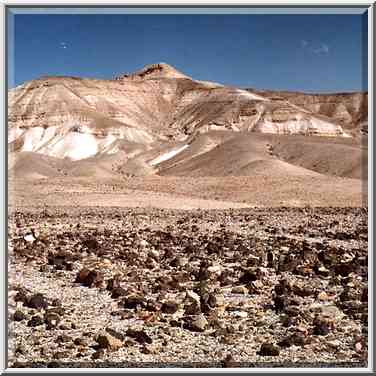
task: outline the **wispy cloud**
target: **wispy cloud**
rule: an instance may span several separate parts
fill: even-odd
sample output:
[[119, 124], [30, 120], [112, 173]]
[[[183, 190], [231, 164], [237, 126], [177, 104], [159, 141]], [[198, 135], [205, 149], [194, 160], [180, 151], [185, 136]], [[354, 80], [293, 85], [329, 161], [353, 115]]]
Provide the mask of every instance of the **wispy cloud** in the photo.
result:
[[314, 53], [317, 54], [328, 54], [329, 52], [329, 47], [328, 45], [323, 43], [323, 44], [319, 45], [321, 46], [313, 50]]
[[300, 40], [301, 48], [310, 52], [316, 55], [325, 55], [329, 54], [330, 49], [328, 45], [325, 43], [315, 44], [311, 43], [304, 39]]

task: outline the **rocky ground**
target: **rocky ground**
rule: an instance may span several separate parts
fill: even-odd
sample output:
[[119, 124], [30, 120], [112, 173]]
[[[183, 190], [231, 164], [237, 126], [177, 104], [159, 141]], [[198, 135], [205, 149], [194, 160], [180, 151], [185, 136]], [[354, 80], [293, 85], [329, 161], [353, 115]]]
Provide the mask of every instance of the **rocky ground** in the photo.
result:
[[154, 367], [329, 366], [367, 366], [368, 300], [367, 276], [368, 212], [366, 208], [299, 208], [204, 210], [181, 211], [177, 210], [73, 207], [50, 207], [43, 209], [33, 208], [9, 209], [9, 367], [66, 367]]

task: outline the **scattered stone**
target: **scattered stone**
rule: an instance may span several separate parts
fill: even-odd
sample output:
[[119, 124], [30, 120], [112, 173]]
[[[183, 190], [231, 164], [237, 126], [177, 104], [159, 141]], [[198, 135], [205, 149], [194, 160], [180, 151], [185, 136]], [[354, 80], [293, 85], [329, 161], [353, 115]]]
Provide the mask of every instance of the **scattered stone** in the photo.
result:
[[86, 339], [81, 337], [78, 337], [74, 339], [73, 343], [78, 346], [82, 346], [87, 347], [88, 345], [88, 343]]
[[120, 287], [117, 287], [112, 290], [111, 298], [116, 299], [122, 296], [126, 296], [128, 292], [124, 288]]
[[75, 280], [76, 283], [80, 283], [85, 286], [88, 287], [100, 287], [102, 284], [104, 280], [103, 274], [95, 270], [90, 270], [86, 268], [82, 268], [78, 273]]
[[26, 319], [27, 317], [27, 315], [23, 312], [19, 310], [16, 310], [13, 316], [14, 321], [22, 321]]
[[260, 349], [258, 355], [263, 356], [279, 356], [280, 350], [279, 346], [275, 345], [271, 343], [266, 343], [262, 344]]
[[179, 308], [179, 304], [176, 302], [173, 301], [169, 301], [162, 304], [161, 311], [166, 314], [174, 314]]
[[316, 316], [313, 322], [313, 334], [315, 335], [326, 336], [330, 332], [333, 327], [333, 323], [326, 318], [321, 316]]
[[208, 325], [208, 322], [202, 313], [198, 315], [192, 317], [186, 318], [186, 325], [185, 325], [188, 330], [200, 332], [204, 332]]
[[119, 303], [123, 308], [130, 309], [135, 309], [139, 306], [142, 307], [146, 307], [147, 302], [146, 304], [144, 297], [140, 295], [134, 294], [135, 295], [130, 295], [125, 298]]
[[56, 342], [59, 343], [66, 343], [72, 341], [72, 339], [69, 335], [63, 334], [59, 335], [56, 339]]
[[129, 328], [126, 333], [127, 336], [132, 338], [136, 340], [138, 343], [142, 344], [146, 343], [150, 344], [153, 342], [152, 339], [145, 331], [141, 330], [136, 330]]
[[57, 328], [58, 324], [60, 323], [61, 319], [59, 315], [55, 313], [46, 313], [45, 316], [44, 320], [46, 324], [46, 327], [48, 330]]
[[252, 282], [257, 280], [258, 278], [256, 272], [252, 269], [247, 269], [245, 270], [244, 270], [239, 280], [240, 283], [243, 284], [249, 284]]
[[33, 327], [39, 326], [44, 324], [44, 321], [42, 317], [38, 315], [34, 315], [28, 322], [28, 326]]
[[48, 307], [48, 303], [46, 299], [43, 295], [38, 293], [30, 297], [27, 302], [27, 307], [35, 309], [45, 309]]
[[95, 352], [91, 356], [93, 360], [95, 360], [100, 359], [104, 357], [105, 353], [104, 349], [101, 348], [99, 349]]
[[144, 344], [140, 351], [144, 354], [158, 354], [160, 350], [159, 346], [153, 345]]
[[230, 354], [229, 353], [221, 363], [222, 367], [225, 368], [234, 368], [236, 367], [236, 363], [232, 355]]
[[57, 299], [53, 299], [51, 303], [52, 306], [57, 307], [61, 307], [62, 305], [62, 303], [60, 299], [56, 298]]
[[104, 330], [112, 336], [124, 342], [125, 340], [125, 335], [111, 328], [108, 327]]
[[122, 287], [120, 285], [121, 282], [120, 277], [119, 275], [115, 276], [115, 277], [108, 280], [107, 283], [106, 289], [110, 291], [114, 290], [114, 289]]
[[110, 351], [116, 351], [119, 349], [123, 346], [123, 342], [117, 338], [113, 337], [113, 336], [106, 332], [103, 333], [98, 335], [96, 339], [96, 341], [98, 344], [100, 348], [109, 350]]

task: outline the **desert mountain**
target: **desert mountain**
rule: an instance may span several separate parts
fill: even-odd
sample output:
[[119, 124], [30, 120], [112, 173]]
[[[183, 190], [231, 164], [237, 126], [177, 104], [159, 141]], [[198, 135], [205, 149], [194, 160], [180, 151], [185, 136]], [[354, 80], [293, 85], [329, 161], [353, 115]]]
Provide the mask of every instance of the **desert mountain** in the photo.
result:
[[147, 66], [139, 71], [121, 75], [111, 80], [104, 80], [70, 77], [42, 77], [19, 86], [9, 91], [8, 135], [10, 172], [18, 176], [28, 177], [81, 176], [148, 175], [153, 174], [183, 176], [248, 176], [267, 171], [277, 174], [299, 175], [330, 174], [355, 178], [364, 177], [364, 150], [354, 136], [361, 122], [366, 120], [365, 109], [366, 101], [362, 95], [354, 96], [353, 107], [338, 97], [335, 108], [326, 106], [334, 97], [329, 98], [327, 102], [320, 97], [245, 90], [210, 82], [194, 80], [164, 62]]
[[362, 92], [341, 93], [329, 94], [311, 94], [289, 91], [279, 91], [263, 90], [247, 89], [252, 93], [256, 93], [267, 97], [272, 100], [286, 100], [311, 112], [331, 118], [335, 122], [339, 124], [348, 132], [355, 137], [360, 134], [368, 134], [368, 92]]

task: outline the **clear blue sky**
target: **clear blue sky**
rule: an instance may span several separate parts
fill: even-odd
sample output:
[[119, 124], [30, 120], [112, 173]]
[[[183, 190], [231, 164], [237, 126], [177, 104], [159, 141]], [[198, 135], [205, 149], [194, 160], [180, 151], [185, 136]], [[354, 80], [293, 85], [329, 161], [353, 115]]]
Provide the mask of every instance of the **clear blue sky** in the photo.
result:
[[148, 64], [159, 62], [166, 62], [195, 79], [208, 80], [241, 87], [295, 90], [311, 92], [327, 92], [368, 90], [364, 86], [367, 32], [366, 17], [359, 15], [122, 15], [18, 15], [14, 17], [15, 38], [8, 43], [14, 43], [14, 59], [9, 55], [11, 65], [14, 60], [14, 76], [8, 79], [10, 87], [44, 75], [69, 75], [86, 77], [111, 78], [118, 74], [135, 71]]

